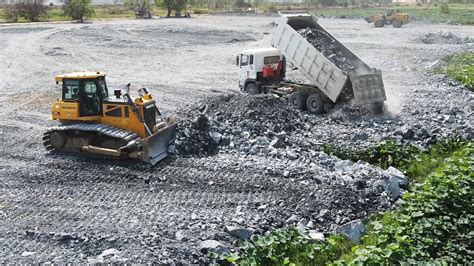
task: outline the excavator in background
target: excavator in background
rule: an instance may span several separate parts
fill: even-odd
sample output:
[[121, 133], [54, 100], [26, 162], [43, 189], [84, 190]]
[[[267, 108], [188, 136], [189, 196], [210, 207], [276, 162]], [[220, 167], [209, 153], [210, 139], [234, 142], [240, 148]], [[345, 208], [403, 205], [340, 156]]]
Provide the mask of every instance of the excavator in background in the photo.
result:
[[123, 158], [136, 158], [153, 165], [167, 157], [169, 142], [175, 132], [176, 124], [173, 117], [164, 118], [160, 112], [152, 95], [144, 88], [138, 90], [139, 97], [132, 100], [130, 93], [130, 83], [123, 94], [121, 90], [114, 90], [114, 95], [109, 95], [104, 72], [77, 72], [55, 76], [56, 83], [62, 85], [62, 98], [55, 101], [52, 106], [52, 120], [58, 120], [61, 124], [48, 129], [43, 135], [43, 144], [48, 151], [61, 151], [91, 154], [108, 157]]
[[402, 25], [407, 24], [409, 20], [409, 14], [407, 13], [402, 13], [400, 10], [396, 9], [388, 9], [386, 14], [380, 14], [365, 18], [366, 22], [371, 23], [373, 23], [375, 27], [383, 27], [388, 24], [391, 24], [393, 27], [398, 28], [402, 27]]

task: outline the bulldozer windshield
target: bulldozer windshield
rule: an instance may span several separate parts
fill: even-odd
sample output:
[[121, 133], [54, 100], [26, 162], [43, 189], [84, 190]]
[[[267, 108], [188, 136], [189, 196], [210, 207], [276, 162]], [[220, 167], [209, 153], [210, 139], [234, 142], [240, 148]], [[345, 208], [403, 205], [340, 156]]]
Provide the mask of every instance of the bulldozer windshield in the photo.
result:
[[64, 81], [63, 94], [63, 100], [70, 101], [72, 100], [73, 101], [78, 99], [79, 97], [79, 90], [80, 84], [78, 80], [66, 80]]
[[100, 93], [102, 96], [102, 98], [104, 98], [108, 97], [108, 91], [107, 86], [105, 80], [105, 78], [103, 77], [99, 77], [98, 80]]

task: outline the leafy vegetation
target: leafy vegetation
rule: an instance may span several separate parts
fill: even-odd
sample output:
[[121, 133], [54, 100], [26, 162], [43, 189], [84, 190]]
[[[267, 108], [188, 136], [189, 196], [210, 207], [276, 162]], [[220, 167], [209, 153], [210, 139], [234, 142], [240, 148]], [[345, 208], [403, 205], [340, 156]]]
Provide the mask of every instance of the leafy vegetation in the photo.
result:
[[[244, 265], [280, 265], [284, 264], [307, 265], [323, 265], [337, 259], [343, 254], [351, 251], [353, 244], [350, 240], [343, 236], [339, 235], [332, 235], [326, 241], [312, 239], [307, 234], [302, 234], [293, 226], [286, 229], [278, 229], [265, 236], [256, 236], [250, 241], [244, 242], [240, 248], [241, 254], [232, 254], [219, 258], [222, 261]], [[213, 258], [218, 258], [214, 253]]]
[[448, 3], [443, 3], [442, 5], [441, 3], [440, 10], [441, 8], [441, 13], [448, 14], [450, 13], [449, 8], [449, 7]]
[[360, 156], [381, 166], [393, 165], [406, 170], [411, 178], [415, 177], [415, 184], [410, 187], [410, 191], [404, 194], [401, 202], [396, 210], [372, 216], [361, 244], [356, 245], [343, 236], [332, 235], [325, 241], [313, 240], [293, 227], [276, 230], [265, 236], [254, 237], [251, 241], [242, 243], [240, 253], [218, 258], [223, 262], [245, 265], [281, 265], [285, 264], [302, 265], [322, 265], [327, 264], [348, 265], [390, 265], [405, 262], [416, 264], [421, 262], [452, 263], [464, 263], [474, 261], [474, 256], [470, 248], [474, 245], [471, 224], [474, 213], [471, 206], [473, 201], [474, 143], [455, 138], [437, 143], [424, 152], [413, 146], [404, 147], [392, 142], [386, 142], [376, 147], [367, 150], [346, 152], [330, 147], [330, 151], [348, 159], [358, 160]]
[[338, 157], [342, 159], [347, 159], [355, 162], [361, 160], [380, 167], [386, 169], [390, 166], [396, 167], [400, 170], [405, 172], [412, 180], [416, 180], [417, 178], [426, 176], [442, 162], [442, 159], [447, 157], [454, 151], [460, 147], [464, 146], [466, 142], [459, 138], [450, 138], [432, 145], [428, 150], [422, 150], [412, 145], [408, 145], [404, 146], [393, 141], [385, 141], [374, 147], [362, 150], [344, 150], [332, 145], [327, 145], [323, 146], [323, 150], [327, 153]]
[[474, 52], [464, 52], [446, 57], [445, 60], [448, 64], [446, 66], [439, 69], [435, 70], [435, 72], [442, 73], [455, 80], [460, 82], [472, 91], [474, 91]]
[[17, 22], [19, 17], [23, 17], [26, 21], [36, 22], [38, 21], [47, 14], [47, 7], [43, 5], [43, 1], [38, 0], [33, 0], [31, 1], [26, 1], [18, 3], [8, 6], [4, 9], [4, 15], [5, 19], [9, 22]]
[[94, 10], [90, 5], [91, 0], [65, 0], [63, 7], [64, 15], [70, 17], [74, 20], [82, 22], [84, 21], [84, 18], [89, 18], [93, 15], [95, 14]]
[[174, 9], [175, 13], [175, 16], [181, 16], [181, 12], [185, 9], [187, 1], [185, 0], [155, 0], [156, 5], [161, 7], [167, 10], [167, 17], [170, 17]]
[[403, 201], [397, 210], [372, 217], [367, 233], [363, 238], [363, 244], [353, 248], [353, 252], [343, 257], [340, 263], [389, 264], [404, 262], [413, 263], [423, 261], [429, 261], [446, 262], [450, 264], [472, 262], [474, 258], [472, 251], [473, 237], [471, 224], [474, 214], [472, 207], [474, 182], [474, 143], [471, 142], [454, 152], [452, 156], [444, 162], [428, 177], [413, 187], [411, 191], [403, 195]]
[[361, 160], [385, 169], [391, 166], [398, 168], [408, 165], [413, 154], [417, 154], [420, 152], [419, 148], [411, 145], [405, 146], [398, 144], [394, 141], [385, 141], [374, 147], [362, 150], [344, 150], [332, 145], [323, 145], [323, 151], [325, 152], [345, 160], [351, 160], [355, 162]]

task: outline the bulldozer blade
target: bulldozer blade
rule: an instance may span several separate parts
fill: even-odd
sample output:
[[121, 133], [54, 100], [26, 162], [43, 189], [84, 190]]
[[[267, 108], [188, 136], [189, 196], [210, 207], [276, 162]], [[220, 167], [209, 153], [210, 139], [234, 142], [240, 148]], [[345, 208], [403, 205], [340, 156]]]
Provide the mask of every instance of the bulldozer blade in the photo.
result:
[[176, 123], [175, 123], [161, 129], [157, 132], [150, 136], [142, 140], [142, 149], [143, 153], [140, 159], [143, 161], [154, 165], [168, 156], [168, 149], [169, 143], [171, 139], [174, 135], [176, 127]]

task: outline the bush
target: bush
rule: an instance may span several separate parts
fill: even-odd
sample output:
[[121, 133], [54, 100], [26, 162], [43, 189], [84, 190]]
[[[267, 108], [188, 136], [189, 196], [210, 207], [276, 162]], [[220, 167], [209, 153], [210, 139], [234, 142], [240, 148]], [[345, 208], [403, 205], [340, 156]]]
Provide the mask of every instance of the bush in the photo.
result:
[[449, 14], [450, 13], [448, 4], [447, 3], [443, 3], [440, 7], [441, 11], [441, 13], [445, 14]]
[[43, 1], [41, 0], [27, 0], [29, 1], [22, 2], [14, 5], [12, 9], [14, 10], [12, 14], [20, 17], [24, 17], [27, 20], [32, 22], [36, 22], [40, 20], [41, 17], [46, 16], [46, 13], [48, 8], [47, 7], [43, 5]]
[[93, 15], [95, 14], [94, 10], [90, 5], [91, 0], [65, 0], [63, 7], [63, 11], [65, 16], [69, 16], [70, 17], [74, 20], [82, 22], [84, 21], [84, 18], [89, 18]]
[[209, 12], [209, 10], [207, 9], [201, 9], [197, 8], [193, 10], [193, 14], [208, 14]]

